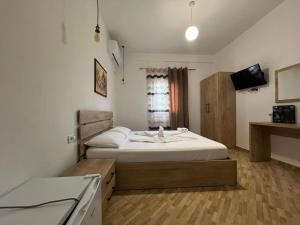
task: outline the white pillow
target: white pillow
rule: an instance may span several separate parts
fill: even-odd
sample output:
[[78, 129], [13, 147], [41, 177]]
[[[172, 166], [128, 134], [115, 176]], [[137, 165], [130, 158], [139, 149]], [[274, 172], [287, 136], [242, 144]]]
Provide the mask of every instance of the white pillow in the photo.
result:
[[114, 131], [122, 133], [126, 135], [127, 137], [131, 131], [132, 130], [126, 127], [118, 126], [113, 128], [109, 131]]
[[124, 143], [127, 139], [127, 135], [124, 134], [120, 132], [116, 131], [108, 130], [110, 131], [105, 132], [94, 137], [85, 143], [85, 145], [92, 147], [107, 148], [117, 148]]

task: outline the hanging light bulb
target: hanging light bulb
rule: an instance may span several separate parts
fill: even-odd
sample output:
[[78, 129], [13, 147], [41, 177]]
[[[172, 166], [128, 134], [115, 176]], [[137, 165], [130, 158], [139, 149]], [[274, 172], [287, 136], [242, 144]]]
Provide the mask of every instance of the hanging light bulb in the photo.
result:
[[195, 26], [189, 26], [186, 31], [185, 34], [185, 36], [188, 41], [192, 41], [194, 40], [198, 37], [199, 31], [197, 27]]
[[190, 16], [191, 22], [190, 20], [191, 25], [186, 29], [185, 36], [188, 41], [193, 41], [198, 37], [199, 33], [199, 32], [198, 28], [194, 25], [191, 24], [193, 24], [192, 11], [192, 10], [195, 5], [195, 1], [190, 1], [189, 5], [191, 9], [191, 18]]
[[96, 42], [100, 42], [100, 34], [99, 19], [99, 5], [98, 0], [97, 1], [97, 24], [95, 28], [95, 34], [94, 38]]
[[100, 42], [100, 38], [101, 40], [100, 35], [100, 28], [98, 24], [97, 25], [95, 29], [95, 36], [94, 37], [96, 42]]

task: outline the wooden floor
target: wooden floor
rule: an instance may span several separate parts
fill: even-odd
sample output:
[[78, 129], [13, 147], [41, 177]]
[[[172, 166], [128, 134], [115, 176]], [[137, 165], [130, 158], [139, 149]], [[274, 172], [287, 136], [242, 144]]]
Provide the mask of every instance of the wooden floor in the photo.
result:
[[138, 191], [129, 191], [115, 192], [110, 202], [104, 218], [104, 225], [187, 225], [257, 225], [267, 225], [271, 224], [275, 225], [300, 225], [300, 172], [274, 162], [252, 163], [248, 160], [248, 153], [244, 152], [230, 151], [231, 157], [238, 160], [238, 187], [234, 188], [227, 187], [211, 188], [169, 189]]

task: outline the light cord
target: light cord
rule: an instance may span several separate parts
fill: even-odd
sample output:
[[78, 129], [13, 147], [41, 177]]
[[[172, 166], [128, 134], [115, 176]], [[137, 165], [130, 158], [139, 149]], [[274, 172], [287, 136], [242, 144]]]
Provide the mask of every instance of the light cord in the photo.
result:
[[125, 51], [125, 47], [126, 46], [122, 45], [123, 53], [123, 74], [122, 83], [124, 86], [125, 82], [125, 76], [124, 72], [125, 68], [125, 55], [124, 57]]
[[195, 5], [195, 1], [191, 1], [189, 2], [190, 12], [190, 25], [193, 25], [193, 8]]
[[97, 1], [97, 26], [99, 26], [99, 5], [98, 0]]
[[190, 25], [192, 25], [193, 18], [192, 15], [192, 9], [193, 7], [191, 5], [190, 10]]

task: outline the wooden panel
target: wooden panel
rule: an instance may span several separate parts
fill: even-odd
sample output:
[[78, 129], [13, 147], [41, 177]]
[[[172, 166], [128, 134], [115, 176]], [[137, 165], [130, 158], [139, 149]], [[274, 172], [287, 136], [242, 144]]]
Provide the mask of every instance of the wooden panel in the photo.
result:
[[250, 125], [266, 126], [270, 127], [285, 128], [296, 129], [300, 130], [300, 125], [298, 124], [291, 124], [281, 123], [265, 122], [250, 122]]
[[206, 95], [208, 87], [207, 83], [208, 83], [206, 79], [202, 81], [201, 80], [200, 87], [200, 104], [201, 120], [200, 118], [201, 124], [201, 135], [205, 137], [207, 137], [207, 132], [208, 134], [207, 128], [208, 124], [207, 117], [207, 97]]
[[84, 144], [84, 142], [98, 134], [112, 128], [113, 124], [113, 119], [112, 121], [113, 113], [109, 111], [99, 111], [85, 110], [81, 110], [79, 111], [78, 112], [78, 119], [77, 119], [79, 124], [78, 131], [79, 142], [78, 145], [78, 159], [80, 160], [85, 158], [86, 156], [86, 152], [87, 148]]
[[96, 122], [94, 123], [90, 123], [85, 125], [81, 125], [79, 128], [79, 136], [80, 140], [83, 140], [90, 137], [94, 135], [102, 132], [109, 129], [113, 126], [113, 121], [111, 120], [105, 120], [103, 121]]
[[217, 119], [218, 129], [217, 127], [218, 135], [218, 140], [229, 148], [232, 148], [236, 146], [236, 93], [232, 82], [230, 76], [231, 73], [227, 72], [219, 73], [218, 80], [218, 91], [219, 89], [218, 96], [219, 100], [218, 101], [218, 110]]
[[217, 127], [216, 120], [216, 116], [218, 109], [216, 106], [217, 104], [218, 88], [217, 83], [218, 85], [218, 74], [215, 74], [211, 76], [202, 81], [201, 82], [201, 131], [201, 135], [214, 140], [218, 140], [217, 135], [216, 129]]
[[287, 137], [296, 138], [300, 139], [300, 129], [288, 128], [272, 127], [270, 127], [270, 133], [273, 135], [275, 135]]
[[200, 102], [201, 122], [200, 126], [201, 128], [201, 135], [205, 137], [208, 137], [208, 133], [207, 129], [208, 125], [207, 116], [207, 98], [206, 94], [208, 89], [208, 83], [205, 78], [205, 80], [201, 81], [200, 86]]
[[251, 122], [249, 126], [250, 132], [250, 152], [251, 150], [250, 159], [252, 161], [258, 162], [263, 161], [267, 161], [271, 160], [271, 151], [270, 136], [271, 134], [276, 135], [295, 138], [300, 138], [300, 126], [297, 124], [284, 124], [280, 123], [262, 122]]
[[110, 181], [107, 185], [106, 183], [107, 186], [105, 191], [103, 191], [103, 195], [102, 197], [103, 201], [105, 199], [110, 200], [112, 194], [114, 189], [115, 189], [116, 183], [116, 175], [112, 176]]
[[271, 160], [270, 145], [270, 135], [268, 129], [261, 126], [251, 125], [249, 135], [250, 135], [249, 140], [250, 138], [250, 161], [256, 162], [267, 161]]
[[219, 72], [201, 81], [200, 85], [201, 89], [200, 93], [201, 97], [201, 135], [211, 139], [215, 140], [224, 144], [229, 148], [235, 147], [236, 141], [236, 95], [235, 90], [230, 77], [231, 72]]
[[115, 187], [116, 174], [115, 169], [115, 165], [113, 165], [107, 173], [105, 177], [103, 177], [102, 182], [102, 190], [103, 196], [101, 197], [105, 198], [105, 197], [109, 195], [107, 194], [111, 192], [111, 189]]
[[116, 175], [112, 175], [114, 176], [110, 178], [112, 178], [108, 184], [107, 183], [103, 181], [102, 184], [102, 186], [105, 186], [104, 191], [102, 188], [102, 210], [103, 214], [104, 214], [108, 204], [111, 199], [112, 195], [116, 185]]
[[218, 110], [219, 110], [217, 106], [218, 106], [218, 74], [216, 74], [209, 77], [208, 81], [207, 100], [207, 120], [207, 124], [208, 138], [218, 141], [218, 134], [217, 132], [218, 126], [216, 118], [217, 118]]
[[136, 189], [159, 188], [189, 187], [204, 186], [232, 185], [236, 185], [237, 179], [237, 164], [235, 160], [209, 160], [211, 161], [165, 162], [154, 162], [132, 163], [117, 163], [116, 169], [117, 177], [117, 183], [116, 188], [117, 190]]
[[98, 121], [107, 120], [112, 120], [113, 116], [113, 112], [109, 111], [100, 111], [84, 110], [80, 110], [78, 113], [78, 120], [79, 124], [85, 124], [94, 122]]
[[115, 160], [113, 159], [87, 159], [89, 160], [84, 160], [78, 163], [70, 168], [64, 172], [63, 176], [83, 176], [89, 174], [95, 174], [99, 173], [103, 176], [105, 177], [111, 170], [111, 168], [114, 168]]
[[[109, 202], [112, 196], [114, 189], [111, 188], [107, 194], [102, 200], [102, 214], [105, 214], [105, 209], [106, 211]], [[112, 183], [112, 185], [114, 184], [116, 183]]]

